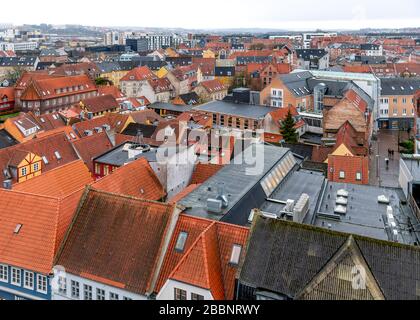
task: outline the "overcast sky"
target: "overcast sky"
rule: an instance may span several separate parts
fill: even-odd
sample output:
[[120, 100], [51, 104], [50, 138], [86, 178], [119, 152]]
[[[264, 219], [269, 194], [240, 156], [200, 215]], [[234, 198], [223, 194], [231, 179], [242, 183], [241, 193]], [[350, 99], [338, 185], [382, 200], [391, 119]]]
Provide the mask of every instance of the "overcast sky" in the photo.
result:
[[27, 24], [47, 23], [56, 24], [76, 24], [102, 26], [173, 27], [203, 29], [238, 28], [268, 28], [301, 30], [318, 29], [346, 29], [420, 27], [420, 0], [352, 0], [348, 1], [326, 0], [297, 0], [293, 1], [277, 0], [159, 0], [155, 1], [143, 0], [104, 1], [92, 0], [21, 0], [19, 1], [1, 1], [0, 10], [0, 23]]

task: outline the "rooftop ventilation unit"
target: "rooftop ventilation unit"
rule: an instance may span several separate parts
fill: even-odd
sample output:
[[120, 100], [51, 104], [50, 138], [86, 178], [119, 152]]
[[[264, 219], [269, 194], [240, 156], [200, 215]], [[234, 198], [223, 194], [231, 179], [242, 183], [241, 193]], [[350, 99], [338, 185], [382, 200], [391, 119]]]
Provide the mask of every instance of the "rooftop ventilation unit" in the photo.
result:
[[390, 202], [389, 198], [388, 198], [384, 195], [380, 195], [382, 196], [378, 196], [378, 203], [383, 204], [390, 204]]
[[334, 213], [336, 213], [342, 215], [346, 215], [347, 211], [347, 207], [341, 205], [337, 205], [335, 208]]
[[6, 179], [8, 180], [4, 180], [3, 183], [3, 188], [9, 190], [13, 189], [12, 188], [12, 180], [10, 179]]
[[294, 207], [293, 212], [293, 221], [295, 222], [302, 223], [304, 220], [309, 210], [309, 195], [303, 193]]
[[292, 213], [294, 208], [295, 202], [294, 200], [288, 199], [286, 203], [286, 205], [283, 211], [288, 213]]
[[349, 194], [348, 191], [344, 190], [345, 189], [341, 189], [337, 191], [337, 197], [341, 197], [348, 198]]
[[221, 213], [222, 211], [222, 202], [221, 200], [213, 199], [207, 199], [207, 208], [209, 212], [216, 213]]
[[348, 202], [348, 199], [344, 197], [337, 197], [336, 201], [336, 205], [338, 205], [347, 206]]

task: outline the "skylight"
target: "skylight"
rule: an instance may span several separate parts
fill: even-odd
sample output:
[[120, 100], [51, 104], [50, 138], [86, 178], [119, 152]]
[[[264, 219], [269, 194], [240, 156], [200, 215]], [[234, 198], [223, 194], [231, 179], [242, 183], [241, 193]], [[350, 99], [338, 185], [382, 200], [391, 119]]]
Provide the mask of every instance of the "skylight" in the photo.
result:
[[44, 156], [42, 156], [42, 159], [45, 164], [49, 164], [49, 163], [48, 159]]
[[186, 232], [181, 232], [178, 237], [175, 248], [175, 250], [180, 251], [184, 251], [186, 242], [188, 235], [188, 233]]
[[230, 263], [234, 265], [238, 265], [239, 263], [241, 253], [242, 249], [242, 246], [238, 245], [234, 245], [232, 249], [231, 257], [230, 259]]
[[19, 233], [23, 225], [21, 224], [17, 224], [15, 228], [14, 233], [17, 234]]
[[60, 160], [62, 158], [59, 152], [57, 151], [54, 152], [54, 153], [57, 159]]

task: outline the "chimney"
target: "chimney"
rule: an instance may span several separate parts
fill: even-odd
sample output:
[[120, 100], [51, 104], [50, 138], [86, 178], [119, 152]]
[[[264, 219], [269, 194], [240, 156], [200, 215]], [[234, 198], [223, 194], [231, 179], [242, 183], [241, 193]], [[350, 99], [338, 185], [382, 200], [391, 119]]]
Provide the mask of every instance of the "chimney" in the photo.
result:
[[9, 190], [13, 189], [12, 188], [12, 180], [10, 179], [6, 179], [8, 180], [4, 180], [3, 183], [3, 188]]

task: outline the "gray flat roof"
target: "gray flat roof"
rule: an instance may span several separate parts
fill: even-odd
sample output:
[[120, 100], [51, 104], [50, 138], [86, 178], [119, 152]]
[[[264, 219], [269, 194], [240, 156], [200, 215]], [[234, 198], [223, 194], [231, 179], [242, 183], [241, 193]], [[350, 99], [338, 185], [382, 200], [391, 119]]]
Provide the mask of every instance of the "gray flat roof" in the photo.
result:
[[158, 102], [160, 103], [154, 103], [148, 106], [148, 108], [155, 109], [166, 110], [178, 112], [187, 112], [192, 110], [192, 106], [186, 105], [185, 106], [181, 105], [176, 105], [169, 103], [162, 103]]
[[[238, 202], [242, 200], [253, 187], [260, 182], [273, 167], [282, 160], [284, 156], [291, 151], [288, 149], [266, 145], [264, 148], [264, 167], [261, 173], [256, 175], [247, 175], [247, 170], [254, 167], [244, 163], [242, 164], [235, 164], [234, 160], [229, 164], [224, 166], [221, 170], [195, 190], [181, 200], [178, 204], [186, 208], [185, 213], [195, 216], [216, 220], [221, 220]], [[207, 199], [217, 197], [217, 188], [222, 182], [224, 185], [225, 193], [228, 197], [229, 203], [228, 207], [219, 214], [214, 214], [207, 211]], [[243, 154], [239, 154], [236, 158], [242, 159]]]
[[[275, 192], [269, 197], [272, 199], [282, 201], [293, 200], [297, 202], [302, 194], [305, 193], [309, 195], [309, 211], [304, 221], [304, 223], [310, 224], [313, 216], [317, 208], [317, 204], [325, 179], [324, 175], [322, 173], [303, 170], [293, 173], [283, 184], [279, 186]], [[268, 201], [267, 200], [260, 209], [264, 212], [280, 215], [279, 214], [284, 207], [284, 205]]]
[[142, 158], [146, 158], [150, 162], [157, 162], [156, 157], [157, 149], [153, 149], [153, 148], [149, 151], [139, 155], [133, 158], [128, 158], [128, 152], [122, 150], [126, 143], [124, 143], [110, 150], [104, 154], [94, 159], [97, 162], [110, 165], [117, 166], [122, 166], [128, 163], [136, 160]]
[[[392, 206], [394, 215], [400, 234], [399, 242], [407, 244], [412, 244], [417, 241], [415, 236], [406, 231], [407, 225], [409, 219], [415, 219], [408, 207], [401, 205], [400, 201], [404, 198], [403, 191], [399, 189], [362, 185], [356, 185], [328, 182], [320, 206], [314, 225], [342, 232], [360, 235], [387, 241], [392, 241], [391, 235], [386, 231], [386, 222], [384, 219], [387, 213], [387, 205], [378, 203], [378, 196], [385, 195], [390, 201], [389, 206]], [[339, 220], [332, 219], [321, 214], [334, 215], [334, 211], [336, 206], [336, 199], [337, 191], [344, 188], [349, 194], [346, 215], [341, 215]]]
[[206, 112], [217, 113], [245, 118], [253, 119], [257, 120], [262, 119], [271, 112], [278, 110], [278, 108], [264, 106], [235, 103], [223, 101], [213, 101], [197, 107], [193, 109]]

